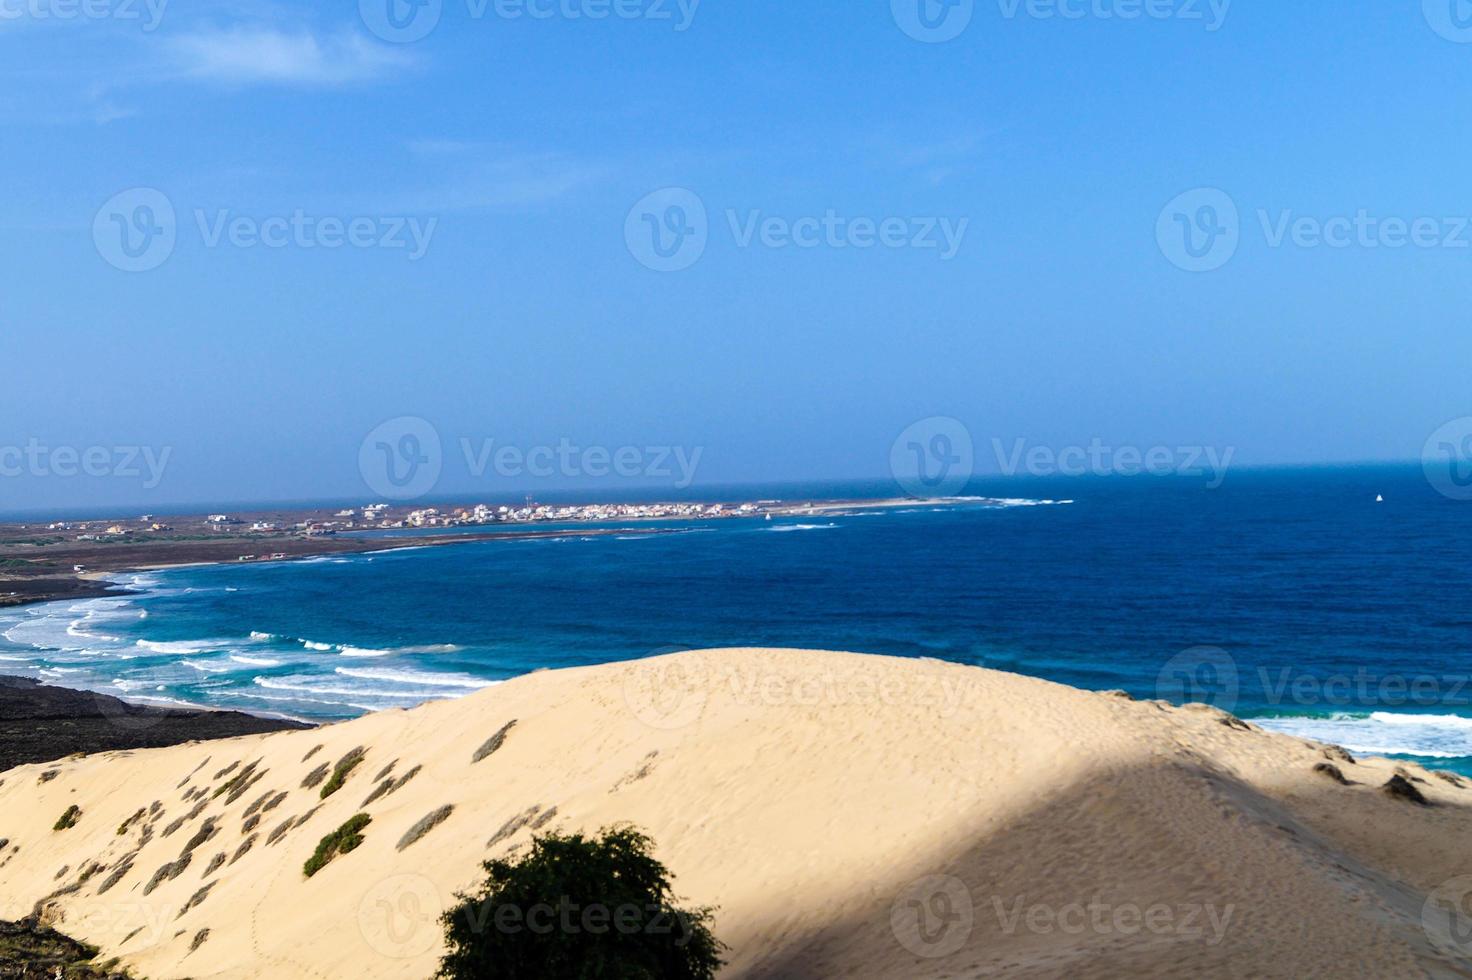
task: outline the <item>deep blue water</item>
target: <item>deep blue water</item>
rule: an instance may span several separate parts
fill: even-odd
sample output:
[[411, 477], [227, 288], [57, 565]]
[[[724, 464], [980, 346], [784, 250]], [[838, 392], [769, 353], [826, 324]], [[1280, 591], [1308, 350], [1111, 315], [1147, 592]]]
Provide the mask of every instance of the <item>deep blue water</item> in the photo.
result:
[[979, 482], [970, 493], [1073, 502], [1060, 505], [898, 509], [819, 519], [729, 520], [682, 525], [681, 533], [487, 543], [275, 564], [190, 568], [125, 577], [142, 595], [39, 606], [0, 614], [0, 670], [116, 693], [327, 719], [461, 693], [526, 671], [631, 658], [683, 647], [782, 645], [942, 658], [1030, 674], [1092, 689], [1123, 688], [1138, 696], [1209, 700], [1266, 724], [1370, 751], [1404, 753], [1468, 772], [1472, 743], [1472, 507], [1435, 494], [1416, 467], [1234, 472], [1218, 490], [1176, 478]]

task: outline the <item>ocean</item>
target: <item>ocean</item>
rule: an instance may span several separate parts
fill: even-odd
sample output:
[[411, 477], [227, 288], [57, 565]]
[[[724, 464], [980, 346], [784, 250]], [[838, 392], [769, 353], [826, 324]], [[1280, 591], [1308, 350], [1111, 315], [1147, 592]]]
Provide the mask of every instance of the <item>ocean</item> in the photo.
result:
[[[1003, 499], [946, 506], [864, 507], [822, 518], [732, 519], [665, 525], [672, 532], [505, 541], [264, 564], [193, 567], [117, 576], [131, 594], [0, 611], [0, 671], [157, 703], [187, 703], [326, 721], [463, 694], [533, 670], [608, 662], [689, 648], [770, 645], [938, 658], [1017, 672], [1090, 689], [1122, 689], [1137, 697], [1209, 701], [1265, 727], [1472, 773], [1472, 505], [1440, 496], [1415, 466], [1234, 471], [1218, 489], [1180, 477], [976, 480], [965, 492]], [[753, 487], [746, 499], [893, 495], [893, 486]]]

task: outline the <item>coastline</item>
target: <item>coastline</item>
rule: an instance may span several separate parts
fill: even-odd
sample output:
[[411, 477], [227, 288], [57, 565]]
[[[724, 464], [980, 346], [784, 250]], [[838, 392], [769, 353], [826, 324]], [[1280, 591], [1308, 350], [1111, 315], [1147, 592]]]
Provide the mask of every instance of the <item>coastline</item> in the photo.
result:
[[[570, 536], [681, 533], [685, 527], [587, 527], [571, 530], [557, 525], [582, 523], [627, 525], [660, 521], [678, 524], [706, 520], [753, 520], [773, 517], [828, 516], [859, 509], [892, 509], [906, 506], [963, 507], [1008, 502], [1000, 498], [902, 498], [815, 500], [706, 504], [618, 504], [538, 506], [495, 514], [484, 506], [416, 509], [405, 506], [341, 510], [319, 509], [268, 510], [237, 515], [194, 515], [155, 520], [152, 515], [120, 520], [57, 520], [46, 523], [0, 523], [0, 610], [41, 602], [100, 597], [118, 592], [98, 584], [100, 574], [241, 562], [255, 563], [491, 541]], [[404, 539], [391, 532], [421, 529], [432, 532]]]
[[305, 731], [318, 726], [303, 721], [264, 717], [241, 711], [204, 708], [162, 708], [91, 691], [48, 685], [30, 678], [0, 675], [0, 772], [22, 765], [50, 762], [77, 754], [164, 747], [183, 743], [283, 731]]
[[272, 540], [271, 546], [289, 549], [269, 558], [253, 558], [247, 563], [235, 554], [242, 545], [232, 540], [207, 549], [213, 554], [201, 558], [196, 554], [167, 561], [138, 561], [127, 558], [67, 575], [5, 578], [0, 583], [11, 589], [0, 595], [0, 609], [13, 609], [49, 602], [134, 594], [113, 582], [113, 577], [137, 572], [238, 564], [267, 564], [341, 555], [388, 553], [419, 548], [442, 547], [492, 541], [625, 534], [654, 534], [681, 533], [683, 529], [598, 528], [585, 530], [531, 530], [430, 535], [410, 538], [315, 538]]

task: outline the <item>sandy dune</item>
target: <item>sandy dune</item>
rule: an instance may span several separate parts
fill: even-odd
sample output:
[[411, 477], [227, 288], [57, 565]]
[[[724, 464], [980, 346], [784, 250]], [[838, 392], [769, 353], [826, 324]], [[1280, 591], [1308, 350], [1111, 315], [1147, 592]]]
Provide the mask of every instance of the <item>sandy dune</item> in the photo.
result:
[[[1082, 692], [1024, 677], [936, 662], [799, 651], [727, 650], [525, 676], [463, 700], [383, 713], [324, 729], [104, 755], [10, 770], [0, 780], [0, 918], [18, 919], [40, 902], [50, 920], [149, 977], [429, 977], [439, 959], [439, 911], [478, 877], [482, 858], [522, 848], [536, 829], [590, 829], [628, 820], [650, 832], [688, 902], [720, 906], [715, 931], [730, 946], [728, 976], [842, 977], [1105, 976], [1472, 976], [1472, 937], [1448, 926], [1443, 906], [1471, 892], [1472, 789], [1413, 767], [1402, 770], [1429, 807], [1384, 792], [1398, 765], [1381, 759], [1351, 762], [1320, 746], [1250, 728], [1208, 708], [1177, 708]], [[372, 814], [363, 844], [308, 880], [301, 870], [320, 838], [360, 811]], [[363, 760], [325, 802], [303, 780], [362, 747]], [[455, 809], [417, 841], [397, 849], [409, 828], [447, 804]], [[52, 829], [69, 806], [81, 808], [74, 827]], [[1314, 767], [1334, 764], [1350, 786]]]

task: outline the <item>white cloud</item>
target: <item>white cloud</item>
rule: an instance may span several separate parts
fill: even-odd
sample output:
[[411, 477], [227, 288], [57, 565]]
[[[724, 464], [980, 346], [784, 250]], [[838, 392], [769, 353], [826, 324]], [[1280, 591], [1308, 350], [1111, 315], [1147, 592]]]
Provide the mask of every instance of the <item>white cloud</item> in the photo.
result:
[[410, 170], [424, 177], [419, 189], [400, 193], [392, 203], [382, 201], [382, 207], [414, 213], [439, 213], [449, 211], [529, 207], [549, 203], [603, 177], [604, 168], [556, 153], [519, 150], [503, 144], [449, 139], [419, 139], [407, 145], [417, 164]]
[[263, 28], [239, 28], [186, 35], [172, 41], [178, 69], [186, 76], [232, 84], [275, 84], [321, 86], [337, 86], [371, 81], [415, 64], [409, 55], [370, 41], [358, 35], [345, 33], [322, 39], [306, 31], [291, 33]]

